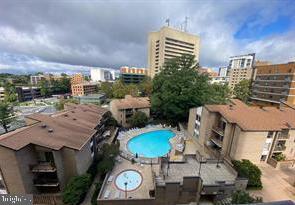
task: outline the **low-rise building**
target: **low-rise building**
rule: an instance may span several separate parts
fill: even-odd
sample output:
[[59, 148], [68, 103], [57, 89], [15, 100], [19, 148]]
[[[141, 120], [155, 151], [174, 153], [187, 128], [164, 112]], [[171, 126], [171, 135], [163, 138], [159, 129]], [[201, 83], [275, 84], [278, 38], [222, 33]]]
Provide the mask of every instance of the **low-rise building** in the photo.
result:
[[80, 104], [88, 104], [90, 103], [99, 105], [105, 102], [106, 98], [107, 99], [105, 94], [88, 94], [90, 95], [78, 96], [74, 96], [74, 99], [77, 99]]
[[38, 85], [41, 81], [46, 79], [44, 75], [34, 75], [30, 76], [30, 81], [32, 85]]
[[147, 75], [147, 70], [144, 68], [129, 67], [125, 66], [120, 68], [120, 77], [123, 82], [127, 84], [134, 83], [132, 84], [137, 84], [143, 81], [144, 79]]
[[150, 114], [150, 108], [151, 106], [150, 101], [148, 97], [133, 97], [129, 95], [126, 95], [124, 99], [116, 99], [111, 101], [110, 105], [110, 109], [112, 113], [114, 118], [118, 121], [117, 122], [123, 126], [128, 126], [128, 120], [135, 112], [139, 111], [144, 112], [149, 118]]
[[2, 191], [11, 194], [34, 194], [54, 193], [62, 191], [70, 178], [77, 175], [84, 174], [92, 162], [95, 153], [99, 148], [99, 144], [103, 137], [103, 134], [106, 130], [106, 122], [111, 113], [107, 110], [93, 105], [67, 105], [66, 110], [51, 116], [39, 114], [34, 114], [27, 117], [27, 126], [0, 136], [0, 179], [2, 186]]
[[3, 101], [5, 97], [5, 91], [4, 87], [0, 87], [0, 101]]
[[98, 83], [95, 83], [85, 82], [83, 83], [71, 85], [72, 95], [73, 96], [82, 96], [86, 95], [93, 94], [97, 93], [98, 89]]
[[268, 64], [255, 67], [255, 77], [254, 81], [252, 85], [252, 94], [251, 99], [254, 104], [263, 106], [270, 105], [279, 106], [281, 101], [294, 105], [295, 105], [295, 62], [289, 62], [291, 63], [279, 64]]
[[286, 105], [280, 108], [270, 107], [251, 107], [238, 100], [233, 100], [228, 105], [206, 105], [202, 107], [192, 108], [189, 115], [188, 130], [189, 134], [192, 138], [200, 147], [203, 153], [207, 153], [216, 157], [224, 157], [231, 160], [249, 159], [254, 163], [258, 163], [262, 161], [267, 162], [271, 162], [277, 155], [281, 154], [285, 155], [286, 159], [295, 160], [295, 134], [294, 130], [295, 126], [295, 109]]
[[18, 101], [20, 102], [29, 101], [37, 98], [41, 98], [42, 97], [41, 92], [41, 91], [40, 87], [16, 87], [17, 97], [18, 95]]
[[225, 77], [218, 76], [210, 78], [210, 83], [214, 84], [214, 83], [218, 84], [222, 84], [223, 85], [228, 84], [229, 80], [229, 77]]

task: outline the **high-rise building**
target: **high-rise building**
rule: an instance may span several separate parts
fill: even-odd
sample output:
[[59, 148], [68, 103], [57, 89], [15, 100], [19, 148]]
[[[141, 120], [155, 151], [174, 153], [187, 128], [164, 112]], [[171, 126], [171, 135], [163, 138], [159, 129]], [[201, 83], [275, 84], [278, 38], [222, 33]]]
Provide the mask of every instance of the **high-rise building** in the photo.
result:
[[219, 68], [218, 76], [221, 77], [227, 77], [228, 75], [228, 66], [223, 66]]
[[79, 84], [84, 82], [84, 78], [82, 73], [76, 73], [78, 74], [74, 74], [71, 78], [71, 85]]
[[199, 61], [200, 38], [198, 36], [191, 34], [169, 27], [161, 27], [160, 31], [154, 32], [149, 33], [148, 40], [148, 64], [149, 74], [152, 78], [161, 71], [161, 66], [168, 60], [180, 56], [184, 54], [190, 54], [195, 55], [197, 61]]
[[291, 62], [289, 63], [281, 64], [263, 65], [255, 67], [255, 78], [252, 87], [252, 95], [251, 99], [254, 104], [261, 105], [275, 105], [279, 106], [281, 101], [285, 102], [289, 104], [295, 105], [295, 62]]
[[119, 77], [120, 71], [118, 70], [107, 68], [93, 68], [90, 70], [91, 80], [95, 82], [100, 82], [113, 81], [117, 79]]
[[131, 83], [137, 84], [143, 81], [143, 80], [147, 75], [147, 70], [144, 68], [140, 68], [132, 67], [130, 68], [126, 66], [124, 66], [120, 68], [120, 77], [123, 82], [128, 84]]
[[230, 57], [230, 59], [228, 69], [229, 83], [229, 87], [233, 89], [237, 83], [238, 84], [241, 81], [247, 79], [251, 79], [253, 74], [253, 70], [255, 58], [255, 53], [251, 53], [253, 54], [250, 54], [235, 56]]

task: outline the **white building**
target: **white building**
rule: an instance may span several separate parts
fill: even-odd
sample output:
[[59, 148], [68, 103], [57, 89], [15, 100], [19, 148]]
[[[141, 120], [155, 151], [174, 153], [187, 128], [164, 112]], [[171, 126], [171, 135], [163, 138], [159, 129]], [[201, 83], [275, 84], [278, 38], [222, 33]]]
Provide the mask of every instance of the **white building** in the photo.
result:
[[226, 77], [228, 74], [228, 66], [223, 66], [219, 68], [218, 76], [221, 77]]
[[34, 75], [30, 76], [30, 81], [32, 85], [36, 85], [40, 83], [41, 81], [45, 79], [45, 76], [43, 75], [35, 75], [33, 76]]
[[229, 77], [225, 76], [226, 77], [218, 76], [217, 77], [213, 77], [210, 79], [210, 83], [212, 84], [216, 83], [217, 84], [224, 84], [222, 85], [227, 84], [229, 83]]
[[91, 81], [98, 82], [114, 81], [115, 80], [118, 78], [119, 78], [120, 72], [121, 71], [109, 68], [92, 68], [90, 71]]
[[251, 54], [242, 55], [234, 56], [230, 57], [229, 65], [228, 68], [231, 69], [241, 69], [252, 68], [254, 64], [255, 58], [255, 53], [251, 53]]

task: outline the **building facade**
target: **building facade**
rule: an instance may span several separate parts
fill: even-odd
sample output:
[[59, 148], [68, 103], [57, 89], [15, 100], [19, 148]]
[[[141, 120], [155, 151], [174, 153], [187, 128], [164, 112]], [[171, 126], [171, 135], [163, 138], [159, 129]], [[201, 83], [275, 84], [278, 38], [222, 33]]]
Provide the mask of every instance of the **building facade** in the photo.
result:
[[160, 72], [162, 65], [168, 60], [180, 56], [184, 54], [188, 54], [195, 55], [197, 61], [199, 61], [200, 39], [198, 36], [191, 34], [169, 27], [163, 27], [157, 32], [153, 32], [149, 33], [148, 40], [148, 64], [149, 74], [152, 79], [156, 74]]
[[232, 160], [248, 159], [254, 163], [269, 162], [276, 158], [276, 155], [283, 154], [288, 160], [295, 160], [295, 146], [294, 142], [295, 138], [294, 125], [295, 110], [287, 106], [281, 108], [267, 107], [262, 108], [249, 106], [238, 100], [234, 100], [227, 105], [207, 105], [203, 107], [194, 108], [190, 110], [188, 129], [189, 134], [192, 138], [199, 146], [203, 152], [216, 157], [223, 157]]
[[118, 70], [107, 68], [93, 68], [90, 70], [91, 80], [91, 81], [98, 82], [115, 81], [119, 76], [120, 72]]
[[224, 66], [220, 67], [218, 72], [218, 76], [223, 77], [227, 77], [228, 75], [228, 66]]
[[32, 85], [36, 85], [40, 83], [42, 80], [45, 80], [45, 76], [43, 75], [32, 75], [34, 76], [30, 76], [30, 81]]
[[0, 87], [0, 101], [3, 101], [5, 97], [5, 91], [4, 87]]
[[270, 105], [279, 106], [281, 101], [285, 102], [292, 105], [295, 105], [295, 62], [291, 62], [289, 63], [281, 64], [263, 65], [255, 67], [255, 77], [254, 81], [252, 85], [252, 94], [251, 99], [254, 104], [259, 105]]
[[29, 101], [37, 98], [41, 98], [42, 97], [41, 93], [41, 89], [38, 87], [16, 87], [17, 97], [18, 95], [18, 101], [20, 102]]
[[71, 78], [71, 85], [80, 84], [84, 82], [84, 77], [82, 73], [76, 73], [78, 74], [74, 74]]
[[233, 89], [237, 83], [238, 84], [241, 81], [246, 79], [250, 80], [252, 79], [254, 63], [255, 61], [255, 53], [251, 54], [235, 56], [230, 57], [230, 59], [228, 69], [229, 83], [229, 87]]
[[129, 67], [125, 66], [120, 68], [120, 78], [124, 83], [128, 84], [132, 83], [133, 84], [137, 84], [141, 83], [144, 80], [147, 75], [147, 70], [144, 68]]
[[150, 108], [151, 106], [149, 98], [145, 97], [133, 97], [129, 95], [126, 95], [124, 99], [116, 99], [111, 101], [110, 105], [110, 109], [112, 113], [114, 118], [116, 119], [118, 123], [125, 127], [129, 127], [128, 121], [133, 115], [135, 112], [140, 111], [144, 113], [149, 117], [150, 115]]
[[222, 84], [223, 85], [228, 84], [229, 80], [229, 77], [225, 77], [217, 76], [218, 77], [214, 77], [210, 78], [210, 83], [214, 84], [214, 83], [218, 84]]
[[95, 152], [97, 152], [98, 144], [101, 138], [105, 123], [107, 118], [110, 114], [107, 110], [89, 105], [69, 105], [68, 109], [51, 117], [46, 115], [38, 114], [33, 114], [27, 118], [28, 125], [24, 127], [0, 136], [0, 167], [2, 191], [11, 194], [44, 194], [61, 192], [71, 177], [85, 173], [92, 162]]
[[86, 95], [93, 94], [97, 93], [98, 88], [98, 84], [97, 83], [93, 83], [85, 82], [86, 83], [75, 84], [71, 86], [72, 94], [72, 96], [82, 96]]

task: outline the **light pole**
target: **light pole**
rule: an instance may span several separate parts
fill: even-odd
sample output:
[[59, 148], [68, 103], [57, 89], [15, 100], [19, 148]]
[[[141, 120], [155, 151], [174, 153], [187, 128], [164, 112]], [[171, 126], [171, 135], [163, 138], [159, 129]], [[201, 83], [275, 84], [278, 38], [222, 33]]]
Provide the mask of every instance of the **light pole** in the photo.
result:
[[220, 168], [219, 162], [220, 163], [221, 152], [219, 152], [218, 156], [218, 160], [216, 166], [216, 168]]
[[126, 182], [124, 183], [125, 187], [125, 197], [127, 200], [127, 188], [128, 182]]

